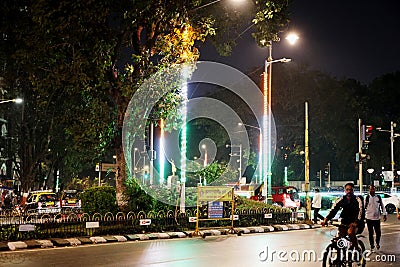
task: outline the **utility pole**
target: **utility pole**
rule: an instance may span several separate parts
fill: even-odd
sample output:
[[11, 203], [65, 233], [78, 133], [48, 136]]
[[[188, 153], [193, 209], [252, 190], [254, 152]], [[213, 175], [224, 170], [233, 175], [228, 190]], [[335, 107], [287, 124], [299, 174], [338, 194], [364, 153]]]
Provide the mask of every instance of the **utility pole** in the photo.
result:
[[358, 127], [359, 131], [358, 136], [358, 149], [359, 157], [360, 157], [358, 162], [359, 166], [359, 180], [360, 192], [362, 195], [363, 190], [363, 186], [362, 167], [363, 164], [362, 163], [361, 154], [362, 156], [362, 130], [361, 123], [362, 123], [360, 118], [359, 117], [358, 123]]
[[392, 120], [391, 123], [390, 137], [391, 143], [391, 170], [393, 177], [391, 189], [392, 194], [394, 192], [395, 192], [394, 180], [395, 174], [395, 170], [394, 153], [394, 144], [395, 138], [394, 129], [396, 126], [396, 125]]
[[309, 146], [308, 125], [308, 102], [305, 102], [305, 182], [306, 202], [306, 221], [311, 221], [311, 205], [309, 197]]

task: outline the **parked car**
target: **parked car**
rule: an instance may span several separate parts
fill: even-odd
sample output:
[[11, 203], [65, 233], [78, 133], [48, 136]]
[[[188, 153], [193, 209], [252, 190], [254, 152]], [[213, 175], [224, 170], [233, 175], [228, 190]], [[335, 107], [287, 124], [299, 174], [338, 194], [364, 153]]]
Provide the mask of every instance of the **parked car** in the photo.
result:
[[33, 191], [28, 197], [26, 202], [25, 205], [25, 210], [30, 211], [28, 210], [33, 210], [37, 213], [39, 214], [52, 213], [57, 213], [61, 212], [60, 202], [55, 193], [47, 191]]
[[80, 192], [76, 190], [65, 190], [62, 192], [61, 199], [61, 208], [66, 210], [73, 209], [80, 209], [81, 207], [81, 201], [79, 198], [79, 194]]

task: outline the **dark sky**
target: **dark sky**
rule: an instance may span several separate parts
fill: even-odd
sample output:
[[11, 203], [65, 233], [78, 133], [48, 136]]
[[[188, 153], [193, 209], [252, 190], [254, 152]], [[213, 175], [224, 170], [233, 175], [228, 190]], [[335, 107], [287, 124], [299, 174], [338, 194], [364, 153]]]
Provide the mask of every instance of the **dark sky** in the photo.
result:
[[[285, 33], [281, 34], [281, 42], [273, 44], [273, 59], [285, 57], [290, 58], [294, 61], [307, 64], [313, 69], [320, 70], [339, 78], [352, 78], [364, 83], [368, 83], [380, 75], [400, 70], [400, 0], [383, 0], [379, 1], [365, 0], [294, 0], [291, 9], [291, 21], [288, 31], [294, 31], [299, 35], [300, 39], [296, 45], [292, 46], [285, 42]], [[227, 58], [219, 57], [215, 51], [206, 46], [201, 49], [201, 60], [212, 60], [228, 64], [241, 70], [246, 71], [255, 67], [262, 66], [268, 52], [266, 48], [259, 48], [251, 37], [250, 31], [245, 33], [238, 43], [231, 56]]]

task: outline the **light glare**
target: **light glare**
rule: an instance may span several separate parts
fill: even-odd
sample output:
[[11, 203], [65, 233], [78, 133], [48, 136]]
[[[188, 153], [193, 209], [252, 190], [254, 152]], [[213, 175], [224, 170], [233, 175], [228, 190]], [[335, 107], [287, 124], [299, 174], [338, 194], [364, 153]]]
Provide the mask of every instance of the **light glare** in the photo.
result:
[[296, 43], [299, 38], [299, 36], [297, 34], [293, 33], [289, 34], [285, 39], [287, 39], [290, 44], [293, 45]]

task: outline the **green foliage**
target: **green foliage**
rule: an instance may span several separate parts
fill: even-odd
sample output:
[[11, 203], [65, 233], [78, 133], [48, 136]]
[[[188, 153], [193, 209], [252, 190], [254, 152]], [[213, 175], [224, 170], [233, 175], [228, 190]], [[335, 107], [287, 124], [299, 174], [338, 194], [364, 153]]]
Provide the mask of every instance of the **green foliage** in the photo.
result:
[[251, 200], [244, 197], [239, 196], [235, 196], [235, 209], [242, 209], [246, 210], [251, 209], [255, 210], [256, 209], [271, 209], [274, 211], [285, 211], [289, 212], [291, 210], [289, 209], [280, 207], [280, 206], [275, 205], [271, 205], [263, 202]]
[[118, 211], [118, 207], [116, 203], [116, 191], [114, 187], [108, 186], [104, 186], [100, 187], [92, 187], [87, 189], [79, 195], [82, 202], [82, 211], [91, 214], [93, 214], [97, 212], [101, 214], [106, 214], [104, 213], [110, 212], [114, 213]]
[[125, 181], [126, 186], [126, 190], [124, 192], [124, 198], [125, 200], [128, 204], [128, 209], [135, 212], [142, 211], [142, 210], [147, 212], [148, 211], [153, 210], [156, 201], [149, 195], [143, 190], [141, 188], [137, 182], [133, 179], [129, 179]]

